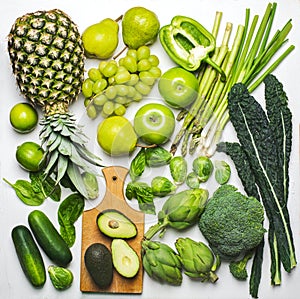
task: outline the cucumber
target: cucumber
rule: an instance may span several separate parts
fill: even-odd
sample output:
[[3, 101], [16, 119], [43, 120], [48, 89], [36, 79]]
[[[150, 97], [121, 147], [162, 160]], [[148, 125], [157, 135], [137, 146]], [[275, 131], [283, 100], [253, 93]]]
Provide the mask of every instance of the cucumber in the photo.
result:
[[19, 225], [14, 227], [11, 233], [12, 238], [16, 251], [20, 264], [24, 273], [30, 282], [34, 287], [41, 288], [45, 284], [46, 278], [46, 274], [44, 262], [39, 249], [30, 231], [25, 225]]
[[71, 262], [72, 258], [72, 254], [69, 247], [47, 216], [40, 210], [34, 210], [28, 215], [28, 219], [29, 225], [38, 243], [44, 251], [49, 258], [56, 264], [60, 266], [67, 266]]

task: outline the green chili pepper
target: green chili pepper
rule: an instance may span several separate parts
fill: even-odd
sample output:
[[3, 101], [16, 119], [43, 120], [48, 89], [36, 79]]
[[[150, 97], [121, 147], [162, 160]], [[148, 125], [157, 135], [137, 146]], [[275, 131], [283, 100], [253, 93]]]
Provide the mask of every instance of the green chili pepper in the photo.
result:
[[182, 67], [189, 71], [194, 71], [198, 69], [203, 60], [217, 70], [221, 75], [221, 80], [226, 81], [226, 76], [223, 70], [213, 61], [211, 59], [209, 55], [215, 50], [216, 45], [216, 41], [213, 35], [208, 31], [197, 21], [191, 18], [183, 16], [176, 16], [171, 20], [171, 24], [163, 26], [160, 30], [159, 35], [160, 40], [163, 47], [172, 60]]

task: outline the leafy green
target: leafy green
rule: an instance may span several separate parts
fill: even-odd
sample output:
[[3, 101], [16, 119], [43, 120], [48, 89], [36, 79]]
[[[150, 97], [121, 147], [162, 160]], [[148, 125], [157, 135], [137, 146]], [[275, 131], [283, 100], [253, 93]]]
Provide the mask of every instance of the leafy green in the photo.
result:
[[126, 197], [130, 200], [135, 199], [133, 198], [137, 199], [139, 206], [140, 210], [148, 214], [155, 214], [155, 206], [153, 200], [154, 198], [151, 186], [144, 182], [129, 182], [126, 187], [126, 192], [125, 190]]
[[[282, 162], [280, 156], [280, 152], [283, 146], [279, 146], [276, 139], [271, 125], [265, 112], [261, 106], [249, 93], [246, 87], [242, 83], [234, 85], [229, 95], [228, 102], [231, 120], [236, 131], [239, 140], [246, 154], [258, 186], [266, 212], [276, 236], [275, 240], [277, 244], [281, 261], [286, 271], [289, 273], [296, 263], [293, 240], [286, 200], [282, 170]], [[284, 139], [288, 137], [286, 133], [282, 131]], [[284, 112], [277, 110], [280, 115]], [[286, 130], [292, 130], [287, 127]]]
[[141, 176], [145, 169], [146, 165], [146, 161], [145, 148], [141, 148], [141, 149], [131, 162], [129, 170], [129, 174], [132, 181], [134, 181], [139, 177]]
[[14, 184], [9, 182], [9, 181], [4, 178], [3, 180], [8, 184], [15, 190], [16, 194], [21, 201], [27, 205], [32, 206], [38, 206], [42, 204], [44, 202], [45, 198], [44, 194], [41, 192], [36, 192], [32, 185], [29, 181], [23, 180], [17, 180]]
[[30, 172], [29, 176], [31, 180], [31, 183], [36, 192], [42, 192], [46, 198], [48, 197], [55, 201], [60, 201], [61, 197], [61, 189], [59, 185], [55, 183], [55, 182], [50, 176], [44, 177], [43, 173], [39, 172]]
[[77, 193], [73, 193], [64, 199], [60, 205], [58, 209], [58, 220], [60, 227], [60, 233], [61, 235], [70, 248], [74, 245], [76, 237], [76, 233], [74, 224], [83, 212], [85, 202], [84, 198], [81, 194]]

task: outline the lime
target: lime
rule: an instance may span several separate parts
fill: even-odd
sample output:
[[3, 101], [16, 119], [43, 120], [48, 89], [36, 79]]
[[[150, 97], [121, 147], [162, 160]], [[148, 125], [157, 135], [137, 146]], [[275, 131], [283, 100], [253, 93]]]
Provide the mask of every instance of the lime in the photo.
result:
[[44, 165], [45, 160], [44, 157], [44, 151], [42, 147], [38, 144], [34, 142], [29, 141], [23, 143], [17, 147], [16, 154], [16, 158], [20, 166], [26, 170], [29, 171], [35, 172], [41, 170]]
[[27, 103], [19, 103], [14, 106], [13, 107], [10, 112], [10, 122], [12, 126], [17, 132], [22, 133], [28, 133], [32, 131], [37, 126], [38, 122], [38, 114], [36, 110], [31, 104]]

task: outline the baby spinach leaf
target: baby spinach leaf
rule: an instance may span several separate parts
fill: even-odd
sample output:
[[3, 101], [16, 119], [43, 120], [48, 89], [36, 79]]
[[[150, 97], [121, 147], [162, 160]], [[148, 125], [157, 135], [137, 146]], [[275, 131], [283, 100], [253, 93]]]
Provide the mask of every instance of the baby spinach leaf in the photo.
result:
[[30, 182], [25, 180], [18, 180], [13, 184], [4, 178], [3, 180], [7, 183], [15, 190], [16, 194], [21, 201], [27, 205], [32, 206], [37, 206], [41, 205], [44, 201], [45, 197], [42, 192], [36, 192]]
[[58, 220], [60, 227], [60, 231], [61, 235], [70, 248], [74, 245], [76, 237], [76, 233], [74, 224], [81, 215], [84, 209], [84, 203], [85, 205], [84, 197], [78, 193], [73, 193], [64, 199], [60, 205], [58, 211]]

